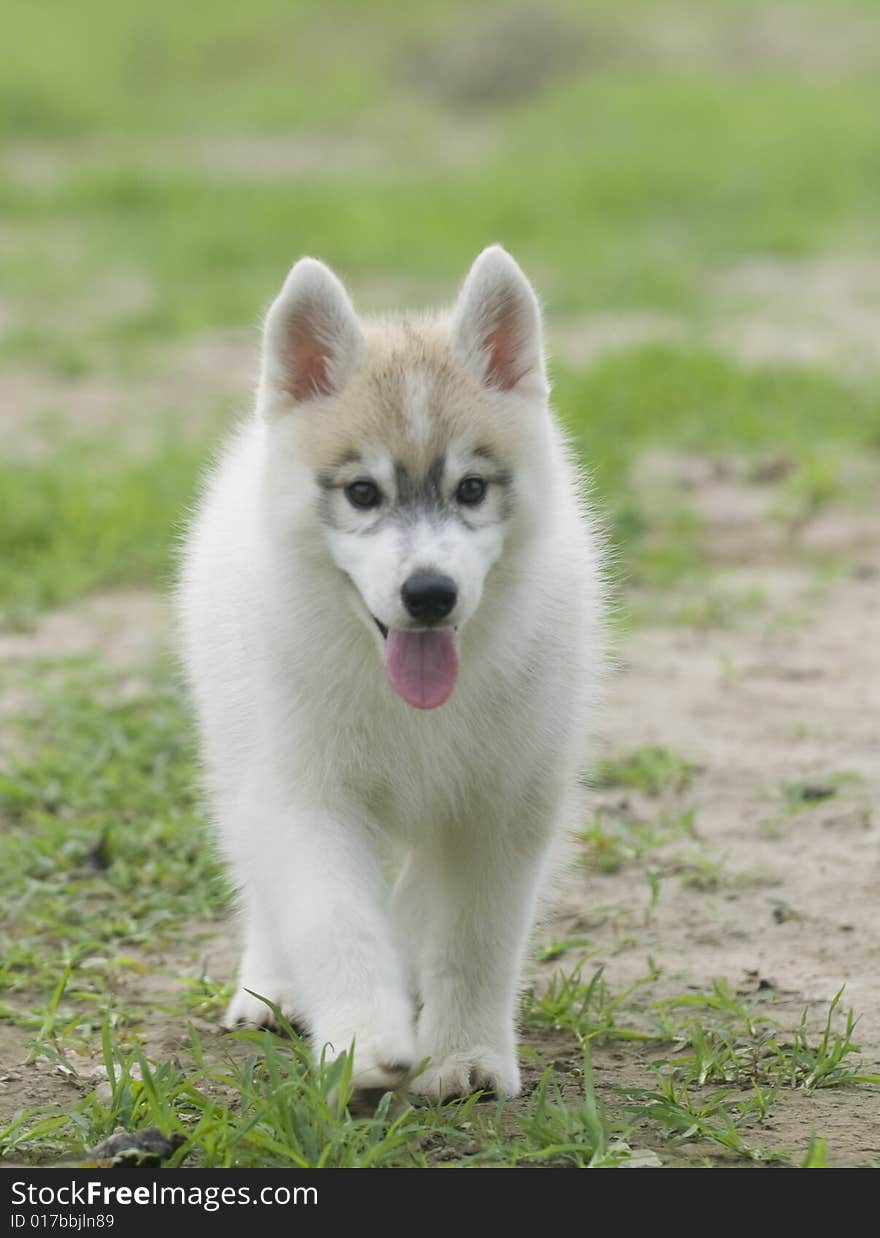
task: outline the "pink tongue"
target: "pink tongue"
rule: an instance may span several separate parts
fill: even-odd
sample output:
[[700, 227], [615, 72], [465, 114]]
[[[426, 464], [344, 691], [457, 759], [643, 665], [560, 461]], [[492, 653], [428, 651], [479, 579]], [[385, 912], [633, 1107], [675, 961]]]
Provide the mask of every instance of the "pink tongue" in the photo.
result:
[[431, 709], [442, 705], [451, 695], [456, 681], [459, 664], [454, 631], [450, 628], [413, 632], [391, 628], [388, 632], [385, 649], [385, 667], [392, 688], [406, 703], [421, 709]]

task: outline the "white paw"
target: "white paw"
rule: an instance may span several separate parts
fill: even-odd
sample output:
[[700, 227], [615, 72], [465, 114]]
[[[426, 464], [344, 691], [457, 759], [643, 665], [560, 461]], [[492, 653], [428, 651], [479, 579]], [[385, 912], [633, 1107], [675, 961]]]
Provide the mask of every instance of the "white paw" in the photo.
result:
[[465, 1096], [477, 1091], [489, 1091], [500, 1097], [509, 1098], [518, 1095], [521, 1087], [519, 1067], [513, 1055], [494, 1051], [483, 1045], [443, 1055], [436, 1061], [430, 1061], [427, 1067], [411, 1083], [410, 1090], [435, 1102]]
[[296, 1010], [288, 987], [276, 980], [268, 980], [261, 983], [247, 984], [247, 988], [239, 987], [227, 1009], [222, 1022], [223, 1029], [230, 1030], [238, 1028], [252, 1029], [266, 1027], [277, 1031], [281, 1029], [273, 1010], [261, 997], [265, 997], [281, 1010], [282, 1014], [293, 1027], [302, 1026], [302, 1020]]
[[[354, 1044], [354, 1059], [352, 1081], [355, 1092], [395, 1090], [405, 1083], [413, 1069], [415, 1058], [414, 1038], [403, 1032], [396, 1035], [386, 1034], [327, 1037], [325, 1055], [330, 1060], [349, 1050], [353, 1040]], [[322, 1046], [315, 1041], [314, 1050], [317, 1055], [321, 1052]]]

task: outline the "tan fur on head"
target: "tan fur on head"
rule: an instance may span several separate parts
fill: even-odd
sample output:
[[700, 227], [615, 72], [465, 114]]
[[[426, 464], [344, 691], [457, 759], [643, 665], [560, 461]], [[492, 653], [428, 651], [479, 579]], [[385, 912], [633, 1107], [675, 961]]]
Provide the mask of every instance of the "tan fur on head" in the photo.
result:
[[508, 463], [516, 448], [516, 428], [503, 401], [494, 391], [485, 388], [453, 353], [447, 322], [429, 318], [365, 323], [366, 360], [338, 398], [330, 397], [301, 419], [298, 438], [304, 460], [316, 470], [335, 467], [346, 456], [362, 454], [369, 446], [382, 442], [414, 477], [423, 476], [452, 440], [486, 451], [501, 463]]

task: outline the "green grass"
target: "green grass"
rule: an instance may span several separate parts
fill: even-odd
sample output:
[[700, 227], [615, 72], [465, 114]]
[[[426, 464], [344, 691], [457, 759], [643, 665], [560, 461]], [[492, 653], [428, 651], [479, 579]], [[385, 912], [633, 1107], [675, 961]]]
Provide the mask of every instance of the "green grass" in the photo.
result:
[[[880, 175], [873, 121], [880, 99], [877, 74], [853, 73], [835, 81], [831, 107], [828, 84], [793, 69], [723, 76], [698, 63], [688, 71], [645, 53], [637, 15], [620, 15], [615, 6], [558, 4], [543, 15], [575, 53], [522, 97], [505, 95], [465, 110], [433, 89], [421, 63], [473, 37], [473, 13], [458, 0], [416, 12], [396, 0], [374, 4], [261, 1], [242, 15], [229, 8], [204, 23], [189, 13], [91, 0], [76, 16], [55, 4], [51, 24], [42, 11], [17, 0], [9, 14], [19, 33], [0, 52], [0, 116], [7, 135], [49, 155], [49, 174], [10, 173], [0, 185], [0, 205], [14, 241], [0, 249], [0, 278], [26, 329], [61, 341], [78, 335], [127, 348], [135, 342], [184, 336], [204, 327], [253, 324], [295, 256], [312, 251], [333, 262], [367, 295], [379, 277], [448, 296], [475, 252], [495, 238], [510, 246], [534, 275], [553, 313], [649, 307], [703, 314], [713, 272], [754, 254], [800, 255], [876, 246]], [[209, 139], [275, 135], [317, 151], [301, 170], [295, 154], [279, 155], [274, 175], [262, 176], [229, 162], [206, 173], [189, 155]], [[141, 274], [153, 286], [148, 305], [92, 320], [79, 308], [107, 272]], [[504, 22], [504, 6], [495, 5], [484, 21]], [[831, 9], [817, 6], [834, 37]]]
[[811, 1138], [807, 1153], [801, 1165], [802, 1168], [828, 1168], [827, 1153], [827, 1140], [813, 1136]]
[[[747, 367], [712, 352], [653, 345], [608, 356], [581, 373], [563, 372], [557, 377], [555, 401], [593, 478], [595, 498], [609, 515], [616, 581], [651, 591], [647, 598], [635, 598], [634, 616], [645, 621], [670, 620], [695, 626], [723, 626], [763, 606], [763, 594], [753, 586], [735, 591], [712, 584], [712, 565], [697, 518], [678, 502], [659, 510], [633, 478], [632, 463], [654, 448], [758, 460], [769, 452], [785, 454], [792, 462], [796, 478], [811, 471], [819, 460], [863, 453], [876, 460], [880, 442], [880, 402], [872, 388], [816, 368], [779, 365]], [[669, 593], [673, 584], [686, 591]]]
[[676, 815], [660, 814], [656, 822], [644, 822], [601, 807], [594, 812], [592, 821], [578, 836], [582, 844], [581, 857], [584, 864], [603, 873], [616, 872], [628, 865], [640, 860], [672, 842], [695, 836], [694, 811], [689, 810]]
[[388, 90], [387, 78], [402, 47], [463, 15], [463, 4], [448, 4], [434, 20], [414, 16], [399, 0], [380, 0], [366, 8], [350, 2], [258, 0], [244, 12], [225, 5], [207, 13], [191, 6], [158, 10], [141, 0], [119, 9], [103, 0], [84, 0], [77, 17], [62, 3], [51, 4], [51, 20], [21, 0], [9, 4], [6, 17], [19, 37], [4, 42], [0, 60], [2, 115], [7, 134], [55, 139], [96, 134], [113, 138], [120, 133], [159, 134], [185, 129], [217, 132], [283, 129], [309, 120], [326, 125], [382, 101]]
[[[838, 771], [809, 780], [785, 783], [779, 788], [778, 796], [782, 807], [761, 821], [761, 829], [768, 837], [776, 837], [803, 815], [825, 807], [842, 792], [859, 792], [862, 780], [859, 775], [848, 771]], [[871, 815], [870, 799], [857, 794], [856, 802], [865, 826], [870, 825]]]
[[582, 1168], [606, 1168], [624, 1164], [630, 1159], [631, 1149], [626, 1141], [630, 1129], [611, 1121], [596, 1095], [588, 1040], [582, 1043], [582, 1096], [575, 1098], [564, 1096], [559, 1086], [551, 1082], [552, 1066], [545, 1071], [525, 1114], [517, 1120], [523, 1139], [515, 1142], [512, 1154], [506, 1151], [512, 1165], [550, 1163], [559, 1166]]
[[609, 989], [600, 966], [586, 982], [582, 977], [582, 966], [568, 973], [557, 971], [546, 989], [539, 997], [533, 990], [526, 994], [523, 1010], [526, 1021], [537, 1025], [570, 1032], [580, 1042], [588, 1042], [593, 1039], [630, 1041], [648, 1041], [662, 1038], [635, 1025], [623, 1017], [634, 1008], [633, 995], [656, 979], [659, 973], [652, 966], [646, 974], [624, 991], [614, 995]]
[[105, 1023], [103, 1061], [109, 1087], [101, 1094], [93, 1089], [66, 1115], [17, 1114], [4, 1132], [0, 1130], [0, 1155], [28, 1153], [88, 1163], [88, 1150], [119, 1127], [131, 1131], [155, 1126], [179, 1145], [167, 1164], [173, 1168], [185, 1163], [218, 1167], [370, 1168], [391, 1165], [424, 1165], [419, 1143], [429, 1135], [460, 1138], [457, 1123], [432, 1110], [390, 1112], [392, 1096], [387, 1094], [368, 1117], [349, 1114], [351, 1058], [345, 1054], [332, 1063], [311, 1064], [305, 1046], [295, 1038], [283, 1041], [269, 1033], [236, 1034], [234, 1052], [209, 1057], [195, 1029], [191, 1027], [186, 1070], [178, 1063], [151, 1063], [140, 1048], [120, 1050]]
[[[738, 1127], [764, 1121], [783, 1091], [796, 1088], [808, 1092], [821, 1088], [861, 1084], [880, 1086], [880, 1074], [864, 1071], [853, 1035], [857, 1020], [851, 1008], [846, 1013], [843, 1030], [831, 1029], [844, 989], [831, 1000], [820, 1036], [808, 1032], [806, 1009], [794, 1034], [783, 1034], [778, 1020], [756, 1008], [756, 1001], [737, 997], [725, 981], [716, 981], [711, 993], [686, 995], [653, 1004], [663, 1036], [674, 1048], [673, 1056], [655, 1061], [659, 1088], [638, 1093], [647, 1106], [636, 1113], [664, 1125], [673, 1142], [707, 1138], [753, 1159], [767, 1158], [742, 1140]], [[689, 1012], [683, 1021], [674, 1015], [683, 1009]], [[722, 1090], [706, 1094], [713, 1085]]]
[[[724, 979], [715, 982], [711, 991], [651, 1001], [650, 988], [660, 974], [652, 965], [646, 974], [620, 993], [611, 994], [600, 966], [587, 981], [580, 970], [557, 974], [542, 996], [528, 994], [524, 1009], [528, 1023], [571, 1032], [581, 1044], [624, 1041], [636, 1046], [666, 1045], [668, 1055], [651, 1061], [656, 1078], [653, 1087], [622, 1087], [625, 1139], [631, 1142], [649, 1138], [674, 1147], [693, 1142], [710, 1142], [751, 1161], [788, 1161], [789, 1154], [780, 1150], [768, 1151], [753, 1141], [752, 1133], [773, 1113], [785, 1091], [859, 1085], [880, 1086], [880, 1075], [863, 1069], [853, 1034], [857, 1019], [850, 1008], [839, 1031], [834, 1025], [843, 992], [842, 988], [830, 1003], [819, 1035], [810, 1029], [806, 1010], [793, 1033], [783, 1034], [782, 1025], [757, 998], [739, 998]], [[808, 1151], [805, 1163], [817, 1152]]]
[[642, 746], [623, 756], [607, 758], [599, 762], [590, 779], [591, 784], [601, 789], [610, 788], [620, 788], [640, 791], [650, 796], [657, 796], [666, 791], [680, 792], [689, 785], [693, 771], [691, 763], [678, 754], [663, 746]]
[[46, 459], [0, 463], [0, 485], [5, 511], [0, 527], [0, 627], [26, 627], [41, 611], [103, 588], [143, 584], [164, 588], [170, 584], [175, 547], [206, 456], [206, 448], [168, 438], [141, 456], [126, 459], [109, 440], [64, 442]]
[[142, 966], [136, 952], [173, 943], [183, 921], [215, 919], [227, 905], [226, 887], [203, 832], [193, 745], [179, 695], [165, 673], [146, 683], [132, 700], [119, 695], [119, 687], [89, 666], [52, 670], [51, 664], [42, 669], [49, 687], [41, 690], [33, 666], [21, 673], [20, 688], [37, 693], [33, 713], [20, 722], [17, 741], [22, 754], [5, 759], [0, 779], [0, 857], [5, 878], [0, 896], [0, 980], [7, 995], [4, 1018], [50, 1033], [88, 1041], [110, 1007], [123, 1023], [130, 1013], [113, 995]]
[[607, 356], [585, 372], [560, 374], [556, 386], [556, 402], [570, 426], [587, 461], [594, 461], [600, 485], [615, 483], [626, 477], [630, 462], [645, 449], [663, 443], [675, 445], [675, 450], [755, 453], [769, 449], [791, 453], [795, 462], [802, 465], [837, 445], [880, 448], [880, 401], [872, 385], [861, 385], [815, 367], [774, 364], [749, 368], [712, 352], [652, 345]]
[[479, 1095], [444, 1106], [412, 1108], [386, 1092], [368, 1114], [351, 1109], [351, 1056], [344, 1054], [332, 1063], [312, 1062], [304, 1044], [291, 1032], [285, 1040], [268, 1033], [236, 1033], [232, 1047], [221, 1055], [209, 1051], [191, 1026], [187, 1064], [149, 1061], [140, 1048], [120, 1050], [106, 1024], [103, 1030], [103, 1059], [107, 1082], [102, 1092], [91, 1090], [67, 1112], [18, 1112], [0, 1133], [0, 1157], [35, 1157], [89, 1165], [88, 1150], [119, 1127], [129, 1132], [156, 1127], [177, 1146], [167, 1167], [202, 1165], [218, 1168], [351, 1168], [424, 1167], [434, 1164], [469, 1166], [551, 1165], [577, 1167], [610, 1167], [629, 1160], [626, 1125], [612, 1121], [596, 1098], [588, 1049], [582, 1051], [581, 1098], [565, 1098], [546, 1070], [525, 1106], [513, 1118], [502, 1104], [478, 1107]]
[[718, 1145], [748, 1160], [758, 1162], [786, 1161], [785, 1154], [766, 1151], [745, 1139], [741, 1128], [762, 1120], [768, 1112], [768, 1102], [764, 1094], [756, 1090], [752, 1096], [731, 1099], [730, 1091], [724, 1090], [696, 1098], [683, 1086], [677, 1086], [670, 1079], [660, 1079], [657, 1089], [633, 1089], [630, 1095], [641, 1103], [626, 1106], [634, 1124], [646, 1119], [658, 1127], [669, 1144], [677, 1147], [695, 1141]]

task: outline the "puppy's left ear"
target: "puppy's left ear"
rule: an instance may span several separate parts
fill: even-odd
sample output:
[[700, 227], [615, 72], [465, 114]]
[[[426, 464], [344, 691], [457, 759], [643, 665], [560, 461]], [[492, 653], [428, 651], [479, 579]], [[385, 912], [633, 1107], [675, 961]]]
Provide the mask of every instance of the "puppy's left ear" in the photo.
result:
[[466, 278], [453, 313], [451, 326], [453, 346], [460, 357], [477, 375], [481, 382], [500, 391], [522, 390], [524, 394], [546, 394], [547, 388], [540, 307], [532, 287], [517, 263], [502, 247], [495, 245], [484, 250], [475, 261]]

